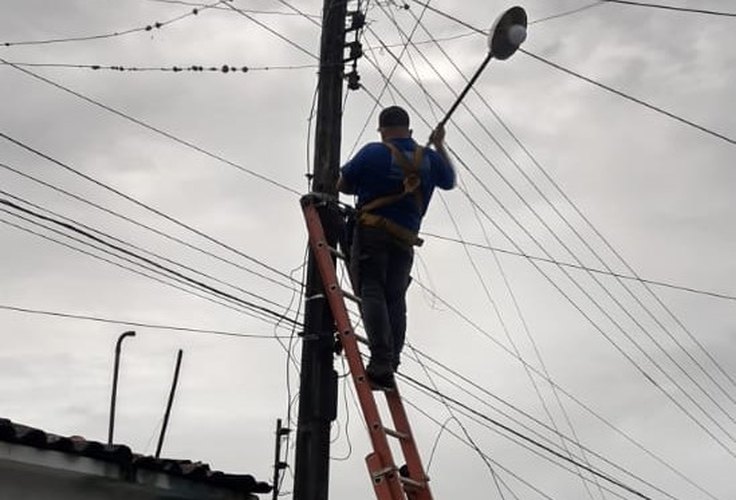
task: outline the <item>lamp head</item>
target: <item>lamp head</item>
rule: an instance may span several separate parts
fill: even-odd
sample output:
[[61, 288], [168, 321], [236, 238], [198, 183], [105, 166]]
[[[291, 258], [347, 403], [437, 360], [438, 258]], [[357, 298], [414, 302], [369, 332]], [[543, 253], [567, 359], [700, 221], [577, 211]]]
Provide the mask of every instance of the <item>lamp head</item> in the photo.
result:
[[528, 23], [526, 11], [521, 7], [517, 6], [509, 9], [500, 16], [495, 22], [489, 34], [488, 43], [490, 52], [494, 58], [502, 60], [507, 59], [516, 52], [519, 47], [525, 40], [527, 36], [527, 25]]

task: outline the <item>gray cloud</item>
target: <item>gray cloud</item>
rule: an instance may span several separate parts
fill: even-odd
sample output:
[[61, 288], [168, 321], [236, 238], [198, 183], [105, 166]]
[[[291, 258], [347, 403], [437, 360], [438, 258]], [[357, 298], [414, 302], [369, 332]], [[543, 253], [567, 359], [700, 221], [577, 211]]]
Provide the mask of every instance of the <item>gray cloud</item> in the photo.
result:
[[[519, 55], [504, 63], [494, 62], [476, 86], [567, 194], [642, 276], [733, 294], [734, 204], [733, 146]], [[3, 131], [286, 272], [301, 264], [306, 239], [296, 197], [4, 66], [0, 67]], [[274, 420], [286, 414], [286, 356], [275, 343], [141, 330], [125, 349], [117, 439], [151, 453], [177, 348], [184, 347], [186, 364], [165, 453], [269, 479]], [[310, 105], [317, 69], [257, 71], [246, 73], [129, 73], [43, 68], [34, 71], [290, 187], [304, 190]], [[735, 75], [732, 20], [606, 4], [531, 27], [526, 49], [730, 137], [736, 128], [730, 105]], [[526, 260], [499, 255], [528, 326], [554, 380], [620, 428], [722, 499], [733, 495], [731, 458], [638, 373]], [[113, 342], [122, 327], [1, 312], [4, 342], [0, 402], [2, 416], [57, 432], [105, 440]], [[3, 225], [0, 229], [0, 303], [114, 317], [269, 334], [272, 326], [77, 254]], [[235, 64], [256, 67], [312, 63], [310, 58], [235, 13], [209, 10], [156, 31], [95, 42], [2, 48], [0, 56], [11, 61], [150, 66]], [[410, 340], [418, 347], [545, 422], [545, 412], [521, 365], [444, 307], [435, 304], [414, 285], [410, 293]], [[557, 259], [574, 260], [485, 161], [484, 154], [567, 245], [588, 265], [602, 267], [464, 109], [448, 129], [448, 142], [498, 199]], [[84, 2], [14, 2], [0, 21], [1, 42], [116, 31], [174, 17], [189, 7], [148, 1], [92, 6]], [[0, 170], [1, 188], [287, 305], [291, 292], [150, 234]], [[419, 278], [511, 350], [503, 329], [460, 245], [430, 240], [419, 252], [427, 267]], [[736, 369], [733, 302], [660, 289], [662, 299], [730, 374]], [[562, 396], [577, 431], [586, 444], [680, 498], [707, 498]], [[111, 208], [242, 263], [248, 263], [4, 141], [0, 160]], [[441, 440], [431, 469], [435, 496], [483, 498], [496, 494], [485, 464], [472, 451], [447, 434]], [[496, 460], [555, 498], [587, 498], [580, 481], [475, 424], [468, 424], [474, 438]], [[475, 96], [466, 100], [481, 121], [591, 245], [618, 273], [627, 271], [547, 181]], [[364, 429], [349, 395], [347, 409], [341, 393], [339, 426], [348, 422], [353, 452], [346, 462], [333, 462], [333, 497], [373, 498], [361, 458], [368, 450]], [[492, 255], [473, 249], [480, 272], [520, 353], [533, 367], [540, 368]], [[699, 372], [617, 282], [602, 278], [609, 291], [733, 414], [733, 404]], [[463, 195], [456, 191], [444, 197], [465, 238], [509, 248], [512, 244], [482, 216], [483, 231]], [[684, 386], [694, 389], [588, 275], [573, 272], [588, 292]], [[477, 202], [526, 252], [544, 254], [461, 166], [460, 175]], [[554, 267], [540, 266], [623, 348], [650, 370], [649, 364], [591, 302]], [[734, 389], [643, 287], [631, 285], [636, 294], [732, 395]], [[318, 51], [318, 27], [296, 16], [259, 16], [265, 22], [314, 53]], [[347, 96], [342, 151], [348, 155], [373, 103], [365, 92]], [[478, 36], [445, 42], [446, 50], [468, 76], [482, 60], [486, 42]], [[496, 3], [464, 2], [435, 6], [482, 28], [506, 6]], [[439, 114], [401, 68], [392, 80], [430, 124]], [[446, 110], [454, 97], [415, 52], [411, 53], [428, 88]], [[458, 92], [464, 82], [438, 50], [428, 43], [421, 50]], [[438, 197], [425, 224], [428, 231], [454, 236], [454, 227]], [[531, 1], [525, 6], [533, 19], [576, 8], [584, 3]], [[423, 455], [427, 456], [439, 428], [416, 413], [411, 413]], [[428, 11], [423, 21], [435, 36], [450, 36], [466, 29]], [[369, 13], [373, 28], [390, 44], [401, 41], [391, 23], [376, 6]], [[405, 395], [442, 420], [448, 417], [443, 406], [407, 388]], [[363, 83], [373, 93], [380, 91], [381, 78], [365, 59], [358, 64]], [[537, 381], [556, 421], [570, 434], [547, 384]], [[732, 433], [734, 425], [701, 394], [697, 401]], [[411, 12], [391, 9], [407, 33], [420, 6], [411, 3]], [[288, 10], [281, 4], [265, 1], [236, 3], [243, 8]], [[417, 378], [425, 375], [407, 350], [402, 368]], [[536, 497], [507, 474], [500, 474], [521, 498]], [[423, 142], [431, 127], [414, 115], [415, 138]], [[478, 408], [485, 407], [442, 381], [439, 387]], [[387, 72], [393, 63], [389, 53], [378, 50], [371, 55]], [[333, 444], [336, 455], [348, 450], [344, 429]], [[375, 140], [375, 116], [358, 142]], [[319, 1], [298, 3], [305, 11], [320, 12]], [[298, 390], [298, 374], [290, 370], [292, 396]], [[383, 98], [403, 103], [394, 90]], [[672, 390], [661, 375], [651, 370], [657, 381]], [[478, 149], [461, 137], [458, 124]], [[702, 8], [728, 8], [715, 1]]]

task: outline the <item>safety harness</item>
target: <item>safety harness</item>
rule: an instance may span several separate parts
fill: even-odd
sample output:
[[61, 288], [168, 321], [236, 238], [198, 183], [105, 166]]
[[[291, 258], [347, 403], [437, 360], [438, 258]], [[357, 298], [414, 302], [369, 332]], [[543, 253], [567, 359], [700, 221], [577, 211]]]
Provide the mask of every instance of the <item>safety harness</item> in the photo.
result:
[[412, 161], [394, 144], [386, 141], [382, 143], [389, 149], [394, 160], [401, 168], [403, 173], [403, 188], [401, 192], [376, 198], [362, 206], [358, 211], [358, 222], [366, 226], [377, 227], [383, 229], [402, 243], [409, 246], [421, 246], [424, 241], [415, 232], [385, 217], [370, 212], [375, 210], [390, 205], [399, 201], [410, 194], [414, 196], [417, 207], [421, 213], [423, 206], [423, 196], [420, 188], [421, 182], [420, 168], [424, 158], [424, 148], [418, 145], [415, 148]]

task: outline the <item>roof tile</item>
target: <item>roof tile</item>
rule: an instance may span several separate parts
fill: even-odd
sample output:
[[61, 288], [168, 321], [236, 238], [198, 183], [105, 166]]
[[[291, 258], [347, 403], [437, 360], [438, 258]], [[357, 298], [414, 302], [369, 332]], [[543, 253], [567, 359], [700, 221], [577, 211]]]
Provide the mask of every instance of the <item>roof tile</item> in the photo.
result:
[[156, 471], [210, 485], [245, 493], [269, 493], [272, 488], [268, 483], [256, 481], [252, 475], [229, 474], [211, 470], [208, 464], [189, 460], [162, 459], [136, 454], [127, 446], [115, 444], [109, 445], [94, 441], [90, 441], [80, 436], [65, 437], [47, 433], [39, 429], [12, 422], [5, 418], [0, 418], [0, 441], [19, 444], [81, 456], [118, 464], [127, 468], [135, 468]]

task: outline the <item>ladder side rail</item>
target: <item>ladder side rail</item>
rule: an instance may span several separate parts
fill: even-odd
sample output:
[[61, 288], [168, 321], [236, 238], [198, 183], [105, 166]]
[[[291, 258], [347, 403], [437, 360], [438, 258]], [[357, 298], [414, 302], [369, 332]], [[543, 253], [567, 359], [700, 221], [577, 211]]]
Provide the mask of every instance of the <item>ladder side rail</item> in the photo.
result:
[[[375, 451], [366, 456], [365, 460], [370, 476], [376, 496], [380, 500], [406, 500], [401, 490], [401, 485], [398, 481], [398, 471], [393, 471], [388, 475], [381, 472], [383, 468], [382, 461], [380, 457]], [[402, 496], [396, 497], [397, 492]]]
[[406, 460], [406, 464], [409, 474], [409, 478], [424, 484], [424, 488], [419, 489], [410, 495], [411, 500], [432, 500], [432, 497], [428, 482], [429, 478], [424, 469], [409, 422], [398, 388], [386, 395], [388, 405], [396, 430], [403, 434], [407, 435], [407, 439], [401, 439], [400, 443], [403, 454]]
[[309, 235], [310, 244], [323, 283], [325, 297], [328, 301], [347, 360], [360, 405], [362, 409], [373, 447], [384, 468], [394, 469], [392, 473], [386, 474], [393, 500], [402, 500], [406, 498], [398, 478], [398, 474], [376, 402], [367, 379], [355, 336], [344, 301], [343, 293], [337, 281], [336, 269], [324, 233], [319, 214], [313, 203], [304, 203], [303, 210]]

